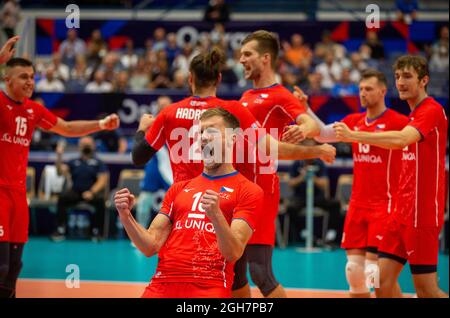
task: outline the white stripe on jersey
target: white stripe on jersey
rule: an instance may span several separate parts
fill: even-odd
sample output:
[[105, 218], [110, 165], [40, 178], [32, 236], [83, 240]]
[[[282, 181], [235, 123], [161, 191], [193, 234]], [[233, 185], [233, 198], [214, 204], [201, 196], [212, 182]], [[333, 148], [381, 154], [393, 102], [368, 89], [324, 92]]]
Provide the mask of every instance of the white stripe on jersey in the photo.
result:
[[414, 227], [417, 227], [417, 222], [418, 204], [418, 175], [419, 175], [418, 171], [419, 153], [419, 146], [417, 142], [416, 143], [416, 176], [415, 195], [415, 212], [414, 223]]
[[280, 108], [292, 121], [296, 121], [295, 120], [281, 105], [277, 105], [273, 107], [266, 116], [263, 122], [262, 126], [265, 128], [266, 123], [268, 120], [271, 114], [276, 108]]
[[153, 147], [154, 145], [158, 140], [161, 134], [163, 129], [165, 128], [163, 127], [162, 127], [159, 132], [155, 139], [151, 144], [150, 146]]
[[438, 195], [439, 175], [439, 168], [440, 164], [439, 149], [439, 132], [437, 127], [435, 127], [436, 135], [437, 154], [437, 158], [436, 163], [437, 161], [436, 172], [436, 192], [435, 196], [436, 216], [436, 224], [437, 228], [439, 226], [438, 213], [439, 209], [438, 208]]
[[388, 214], [391, 214], [392, 196], [390, 188], [390, 174], [391, 164], [392, 148], [389, 152], [388, 160], [386, 177], [387, 181], [387, 187], [388, 205]]

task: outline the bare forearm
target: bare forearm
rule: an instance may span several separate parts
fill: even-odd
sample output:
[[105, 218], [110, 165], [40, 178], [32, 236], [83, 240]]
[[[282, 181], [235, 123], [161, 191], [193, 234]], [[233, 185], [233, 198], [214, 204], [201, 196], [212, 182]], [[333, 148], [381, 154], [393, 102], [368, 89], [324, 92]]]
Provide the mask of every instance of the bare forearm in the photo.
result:
[[303, 146], [285, 143], [283, 142], [278, 142], [278, 155], [279, 159], [284, 160], [299, 160], [319, 158], [323, 153], [322, 149], [318, 146]]
[[218, 243], [218, 247], [221, 253], [229, 262], [233, 262], [239, 259], [242, 255], [245, 246], [242, 245], [236, 237], [234, 237], [229, 224], [227, 222], [222, 213], [210, 219], [215, 229], [215, 230]]
[[390, 131], [386, 132], [372, 133], [357, 131], [352, 131], [350, 138], [355, 142], [368, 144], [379, 147], [389, 149], [402, 149], [408, 145], [406, 140], [400, 131]]
[[51, 131], [53, 131], [67, 137], [79, 137], [93, 133], [101, 130], [99, 121], [95, 120], [90, 121], [80, 120], [75, 121], [68, 121], [64, 123], [63, 129], [55, 129]]
[[158, 252], [158, 248], [155, 240], [151, 233], [145, 229], [138, 223], [136, 221], [130, 212], [127, 216], [123, 217], [121, 215], [120, 219], [130, 239], [135, 245], [145, 256], [150, 257]]

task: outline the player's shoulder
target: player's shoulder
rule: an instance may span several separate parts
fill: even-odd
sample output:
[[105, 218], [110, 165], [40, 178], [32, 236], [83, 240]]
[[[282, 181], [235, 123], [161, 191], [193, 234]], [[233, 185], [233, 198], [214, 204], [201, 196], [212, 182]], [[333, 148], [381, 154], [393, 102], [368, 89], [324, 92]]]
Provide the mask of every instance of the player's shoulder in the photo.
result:
[[390, 119], [394, 119], [400, 121], [409, 121], [409, 120], [408, 116], [405, 115], [400, 113], [400, 112], [394, 110], [390, 108], [388, 108], [386, 112], [387, 118]]
[[180, 181], [173, 183], [170, 189], [175, 192], [175, 194], [179, 193], [180, 192], [190, 184], [195, 178], [193, 179]]
[[366, 112], [358, 112], [356, 113], [352, 113], [345, 116], [341, 121], [344, 122], [349, 123], [353, 123], [355, 124], [359, 122], [364, 120], [366, 116]]
[[445, 110], [443, 106], [437, 101], [433, 98], [431, 97], [427, 97], [421, 104], [417, 106], [411, 114], [410, 117], [414, 117], [415, 118], [420, 116], [421, 117], [425, 116], [431, 119], [436, 119], [437, 117], [441, 117], [446, 119]]
[[264, 192], [261, 187], [257, 184], [251, 181], [244, 176], [240, 173], [236, 174], [237, 180], [237, 184], [239, 184], [240, 188], [246, 192], [252, 193], [254, 194], [263, 196]]

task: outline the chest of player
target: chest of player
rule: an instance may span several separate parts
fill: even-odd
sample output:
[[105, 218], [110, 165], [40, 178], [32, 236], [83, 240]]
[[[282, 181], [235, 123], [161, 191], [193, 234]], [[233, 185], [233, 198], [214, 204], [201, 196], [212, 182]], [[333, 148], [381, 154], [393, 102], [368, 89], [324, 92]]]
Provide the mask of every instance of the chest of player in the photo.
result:
[[[392, 152], [390, 150], [363, 143], [352, 143], [353, 156], [354, 164], [387, 164], [390, 158]], [[371, 124], [367, 124], [365, 121], [361, 121], [353, 126], [352, 129], [356, 131], [373, 132], [381, 132], [386, 131], [392, 129], [386, 123], [380, 122], [375, 122]]]
[[[191, 230], [195, 231], [202, 230], [211, 233], [215, 233], [213, 225], [207, 216], [201, 202], [202, 198], [205, 193], [206, 189], [203, 191], [190, 187], [186, 187], [182, 192], [178, 194], [178, 195], [173, 203], [172, 211], [173, 215], [174, 230]], [[220, 200], [219, 198], [220, 209], [228, 223], [230, 225], [233, 216], [234, 208], [236, 205], [236, 194], [225, 191], [218, 192], [221, 189], [211, 189], [219, 193]]]
[[37, 121], [37, 115], [33, 108], [25, 108], [27, 107], [6, 104], [1, 106], [0, 113], [1, 113], [0, 120], [0, 139], [1, 141], [24, 146], [29, 146], [33, 131]]

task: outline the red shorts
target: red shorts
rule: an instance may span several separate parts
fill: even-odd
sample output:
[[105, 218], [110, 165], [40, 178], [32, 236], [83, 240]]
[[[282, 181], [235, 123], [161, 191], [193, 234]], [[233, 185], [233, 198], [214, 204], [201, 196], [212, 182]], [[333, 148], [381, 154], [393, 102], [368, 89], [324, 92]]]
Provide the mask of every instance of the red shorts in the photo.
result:
[[152, 280], [145, 290], [141, 297], [144, 298], [231, 298], [231, 288], [220, 287], [216, 286], [210, 286], [205, 284], [193, 283], [186, 283], [160, 282], [152, 282]]
[[417, 228], [399, 223], [395, 219], [391, 219], [385, 228], [384, 237], [379, 247], [379, 252], [393, 255], [408, 261], [410, 265], [437, 265], [439, 249], [439, 234], [443, 226], [437, 227], [433, 227]]
[[279, 207], [280, 195], [279, 186], [277, 186], [274, 193], [270, 194], [264, 194], [264, 200], [263, 207], [261, 211], [261, 215], [256, 221], [255, 225], [256, 229], [252, 236], [247, 244], [258, 244], [269, 245], [274, 246], [275, 242], [275, 221], [277, 217], [279, 211]]
[[28, 239], [29, 217], [29, 210], [25, 191], [15, 190], [0, 187], [0, 242], [26, 243]]
[[342, 236], [341, 247], [345, 249], [364, 249], [368, 247], [374, 248], [378, 248], [382, 238], [386, 221], [389, 216], [385, 212], [379, 210], [384, 208], [377, 209], [373, 208], [364, 208], [350, 204], [349, 208], [346, 215], [343, 234]]

